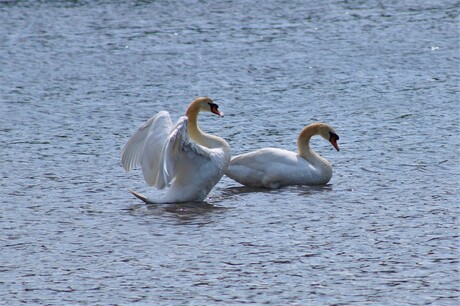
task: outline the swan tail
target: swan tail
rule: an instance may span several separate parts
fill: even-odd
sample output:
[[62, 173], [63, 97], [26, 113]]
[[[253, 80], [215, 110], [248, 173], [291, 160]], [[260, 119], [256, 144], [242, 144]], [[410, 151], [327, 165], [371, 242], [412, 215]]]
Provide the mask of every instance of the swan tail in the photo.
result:
[[129, 189], [129, 192], [139, 199], [143, 201], [144, 203], [149, 204], [155, 204], [155, 202], [153, 202], [146, 197], [146, 196], [139, 193], [131, 189]]

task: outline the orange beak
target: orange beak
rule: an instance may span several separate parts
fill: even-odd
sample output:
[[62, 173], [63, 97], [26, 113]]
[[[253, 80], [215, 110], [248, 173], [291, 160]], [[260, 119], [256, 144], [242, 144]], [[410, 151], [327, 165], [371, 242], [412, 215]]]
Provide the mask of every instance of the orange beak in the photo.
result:
[[337, 141], [338, 140], [334, 137], [330, 137], [329, 141], [330, 141], [334, 148], [338, 151], [339, 151], [339, 147]]
[[220, 116], [220, 117], [224, 117], [224, 113], [219, 111], [217, 105], [212, 105], [211, 108], [211, 112]]

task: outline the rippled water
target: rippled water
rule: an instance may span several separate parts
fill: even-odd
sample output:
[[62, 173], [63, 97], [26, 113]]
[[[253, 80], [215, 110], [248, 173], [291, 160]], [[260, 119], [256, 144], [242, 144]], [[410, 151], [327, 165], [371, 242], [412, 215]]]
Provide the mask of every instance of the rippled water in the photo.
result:
[[[459, 112], [459, 64], [458, 1], [260, 1], [158, 1], [0, 1], [0, 192], [0, 304], [162, 304], [229, 305], [233, 304], [318, 305], [459, 305]], [[125, 175], [120, 164], [120, 150], [139, 125], [160, 110], [168, 110], [178, 119], [192, 99], [203, 94], [213, 97], [227, 117], [200, 116], [202, 129], [227, 139], [235, 154], [269, 145], [294, 150], [299, 129], [315, 120], [330, 123], [340, 135], [341, 152], [336, 152], [324, 141], [314, 138], [312, 146], [333, 164], [334, 175], [329, 185], [322, 187], [291, 187], [273, 191], [248, 189], [224, 177], [204, 204], [145, 206], [126, 191], [130, 188], [155, 195], [158, 191], [146, 188], [139, 170]]]

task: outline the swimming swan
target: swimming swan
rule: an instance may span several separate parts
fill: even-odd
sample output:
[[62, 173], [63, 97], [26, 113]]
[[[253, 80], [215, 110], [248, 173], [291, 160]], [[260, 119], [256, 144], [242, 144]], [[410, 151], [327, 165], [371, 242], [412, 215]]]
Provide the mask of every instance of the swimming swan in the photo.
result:
[[309, 143], [312, 136], [319, 135], [330, 142], [338, 152], [339, 148], [337, 141], [339, 137], [333, 128], [326, 124], [322, 123], [314, 123], [305, 127], [301, 132], [298, 138], [297, 144], [299, 153], [276, 148], [263, 148], [258, 150], [233, 157], [225, 173], [229, 177], [242, 184], [253, 187], [278, 188], [290, 185], [319, 185], [326, 184], [332, 178], [332, 167], [326, 159], [320, 156], [311, 149]]
[[218, 106], [209, 97], [199, 97], [190, 104], [186, 112], [186, 116], [182, 116], [174, 127], [168, 111], [162, 111], [150, 119], [139, 128], [129, 140], [122, 151], [122, 165], [127, 172], [131, 170], [137, 165], [141, 166], [146, 183], [159, 189], [170, 186], [165, 195], [159, 199], [150, 199], [134, 191], [130, 192], [147, 203], [172, 203], [194, 201], [203, 201], [223, 175], [230, 162], [230, 148], [227, 142], [222, 138], [202, 132], [196, 123], [199, 111], [211, 112], [223, 117], [223, 113], [218, 110]]

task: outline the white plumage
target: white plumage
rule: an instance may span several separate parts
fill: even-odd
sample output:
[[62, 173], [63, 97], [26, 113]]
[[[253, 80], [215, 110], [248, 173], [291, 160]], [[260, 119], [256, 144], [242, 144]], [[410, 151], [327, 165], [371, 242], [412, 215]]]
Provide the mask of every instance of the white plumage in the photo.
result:
[[278, 188], [291, 185], [317, 185], [326, 184], [332, 178], [332, 168], [328, 161], [313, 151], [309, 145], [310, 138], [315, 135], [320, 135], [331, 142], [334, 147], [339, 150], [337, 142], [339, 137], [333, 128], [323, 123], [314, 123], [304, 128], [298, 138], [298, 153], [276, 148], [264, 148], [233, 157], [228, 168], [225, 173], [229, 177], [242, 184], [253, 187]]
[[193, 201], [203, 201], [223, 175], [230, 161], [230, 147], [224, 139], [204, 133], [200, 130], [197, 124], [197, 119], [199, 111], [208, 111], [223, 116], [218, 110], [218, 106], [206, 97], [200, 97], [191, 103], [187, 111], [187, 115], [180, 118], [174, 127], [168, 112], [162, 111], [150, 119], [138, 129], [125, 146], [122, 152], [122, 163], [126, 171], [129, 171], [139, 164], [144, 174], [144, 178], [148, 185], [161, 189], [170, 186], [164, 197], [157, 199], [150, 199], [135, 192], [133, 194], [148, 203], [171, 203]]

